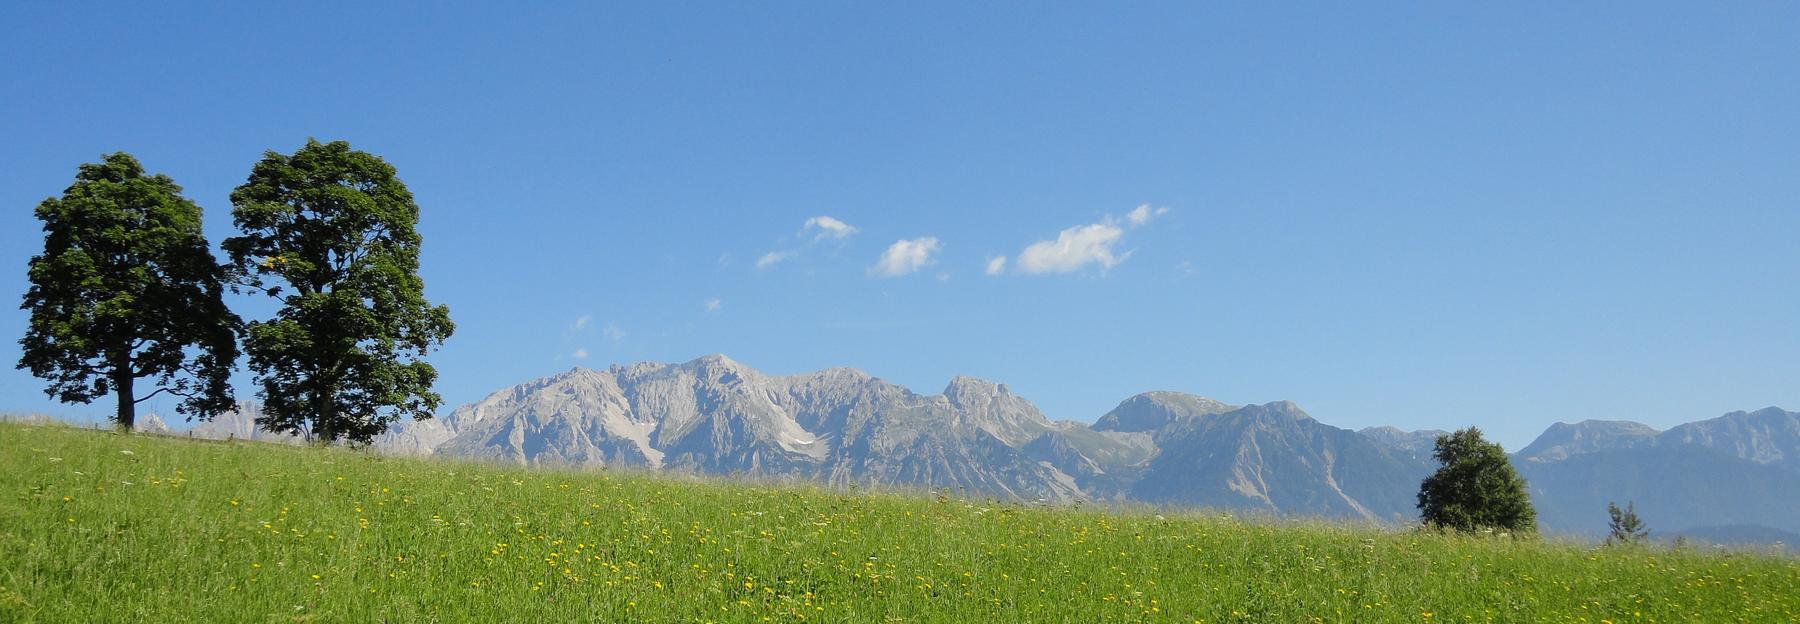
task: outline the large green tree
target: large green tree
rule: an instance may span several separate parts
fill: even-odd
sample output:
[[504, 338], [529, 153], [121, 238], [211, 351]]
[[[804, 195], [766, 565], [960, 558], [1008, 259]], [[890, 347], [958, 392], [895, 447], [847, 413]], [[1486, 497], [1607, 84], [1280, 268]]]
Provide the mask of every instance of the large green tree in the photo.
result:
[[1424, 524], [1462, 531], [1496, 529], [1522, 533], [1536, 532], [1536, 520], [1525, 482], [1515, 471], [1503, 449], [1497, 444], [1486, 441], [1478, 429], [1472, 427], [1439, 437], [1435, 441], [1434, 456], [1441, 465], [1440, 469], [1423, 481], [1417, 498]]
[[[237, 357], [238, 320], [221, 301], [225, 271], [212, 254], [202, 231], [202, 209], [167, 175], [147, 175], [138, 160], [127, 153], [104, 155], [102, 162], [81, 165], [74, 183], [58, 198], [47, 198], [35, 208], [45, 233], [44, 251], [29, 262], [29, 287], [21, 307], [30, 317], [19, 366], [50, 382], [45, 393], [65, 403], [88, 403], [111, 392], [117, 396], [116, 425], [129, 431], [135, 423], [136, 404], [166, 392], [183, 398], [176, 411], [204, 421], [235, 406], [228, 379]], [[137, 381], [152, 377], [157, 389], [138, 397]]]
[[273, 432], [304, 433], [322, 444], [342, 439], [365, 443], [403, 416], [429, 419], [441, 400], [431, 389], [437, 371], [421, 358], [454, 331], [447, 307], [428, 303], [418, 271], [421, 238], [416, 229], [420, 209], [390, 163], [341, 141], [326, 143], [311, 140], [290, 156], [271, 151], [255, 165], [247, 181], [231, 193], [234, 221], [242, 234], [223, 243], [242, 282], [282, 302], [274, 318], [249, 324], [245, 345], [251, 369], [256, 373], [265, 412], [258, 425]]

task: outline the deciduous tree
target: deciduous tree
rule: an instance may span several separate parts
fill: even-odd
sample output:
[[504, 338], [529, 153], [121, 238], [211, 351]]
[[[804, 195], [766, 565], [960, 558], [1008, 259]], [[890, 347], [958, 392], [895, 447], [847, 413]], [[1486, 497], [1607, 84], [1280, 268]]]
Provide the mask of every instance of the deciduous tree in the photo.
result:
[[1523, 533], [1536, 532], [1535, 514], [1523, 479], [1519, 477], [1500, 446], [1486, 441], [1478, 429], [1472, 427], [1437, 437], [1433, 455], [1442, 466], [1421, 484], [1418, 501], [1424, 524], [1462, 531], [1494, 529]]
[[[125, 431], [135, 426], [135, 405], [165, 392], [183, 398], [176, 411], [204, 421], [235, 406], [228, 378], [236, 360], [238, 320], [222, 302], [224, 270], [212, 254], [202, 230], [201, 210], [168, 175], [147, 175], [138, 160], [125, 152], [106, 155], [101, 162], [81, 165], [74, 183], [58, 198], [47, 198], [35, 208], [45, 233], [44, 251], [29, 262], [29, 287], [21, 307], [30, 317], [18, 365], [51, 382], [45, 393], [65, 403], [88, 403], [111, 392], [118, 400], [114, 420]], [[152, 377], [157, 389], [138, 397], [137, 381]]]
[[454, 331], [447, 307], [426, 301], [419, 271], [420, 236], [415, 229], [420, 209], [390, 163], [341, 141], [326, 143], [310, 140], [291, 156], [269, 151], [231, 196], [235, 223], [242, 234], [222, 243], [244, 283], [282, 302], [274, 318], [249, 324], [245, 348], [261, 389], [265, 417], [258, 424], [269, 431], [306, 433], [322, 444], [341, 439], [365, 443], [402, 417], [429, 419], [441, 400], [431, 389], [437, 371], [421, 358]]

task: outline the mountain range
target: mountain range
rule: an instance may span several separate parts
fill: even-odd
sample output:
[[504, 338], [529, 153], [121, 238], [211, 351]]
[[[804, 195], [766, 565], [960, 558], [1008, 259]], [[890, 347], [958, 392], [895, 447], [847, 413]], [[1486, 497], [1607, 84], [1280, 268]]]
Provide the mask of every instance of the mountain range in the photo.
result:
[[[855, 369], [837, 368], [790, 376], [768, 375], [718, 354], [679, 364], [641, 363], [598, 370], [579, 368], [498, 391], [441, 418], [401, 423], [375, 442], [384, 452], [480, 459], [534, 466], [618, 467], [642, 470], [812, 481], [831, 485], [944, 491], [1025, 502], [1172, 505], [1236, 510], [1282, 517], [1312, 516], [1397, 523], [1415, 520], [1417, 484], [1437, 467], [1430, 453], [1439, 431], [1404, 431], [1387, 426], [1351, 431], [1320, 422], [1289, 401], [1237, 406], [1180, 392], [1148, 392], [1130, 397], [1092, 423], [1052, 420], [1004, 385], [970, 377], [954, 377], [939, 395], [923, 395]], [[1635, 422], [1594, 420], [1555, 425], [1513, 456], [1548, 532], [1592, 537], [1606, 533], [1606, 503], [1631, 501], [1655, 533], [1764, 542], [1800, 533], [1800, 414], [1769, 408], [1730, 414], [1661, 431]], [[196, 427], [195, 436], [267, 438], [251, 426], [255, 405]]]

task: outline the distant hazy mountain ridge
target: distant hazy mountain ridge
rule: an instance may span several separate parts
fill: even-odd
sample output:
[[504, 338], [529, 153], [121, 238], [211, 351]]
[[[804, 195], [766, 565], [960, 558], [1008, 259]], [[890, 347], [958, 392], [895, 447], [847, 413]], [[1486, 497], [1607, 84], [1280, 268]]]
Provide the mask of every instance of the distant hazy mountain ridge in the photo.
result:
[[1683, 424], [1662, 432], [1636, 422], [1592, 420], [1574, 424], [1557, 423], [1514, 458], [1530, 485], [1543, 524], [1576, 533], [1594, 534], [1606, 531], [1606, 517], [1593, 511], [1606, 501], [1634, 501], [1642, 518], [1668, 536], [1686, 533], [1724, 541], [1723, 536], [1783, 535], [1800, 532], [1800, 414], [1771, 407], [1753, 412], [1734, 412], [1712, 419]]
[[[677, 472], [803, 479], [829, 484], [940, 489], [1021, 501], [1121, 501], [1248, 510], [1277, 515], [1302, 515], [1405, 522], [1415, 518], [1418, 483], [1436, 467], [1430, 453], [1439, 430], [1409, 432], [1383, 426], [1351, 431], [1319, 422], [1289, 401], [1237, 406], [1190, 394], [1160, 391], [1131, 396], [1091, 424], [1049, 420], [1033, 404], [1001, 384], [970, 377], [953, 378], [939, 395], [922, 395], [854, 369], [838, 368], [791, 376], [769, 376], [720, 354], [678, 364], [641, 363], [598, 370], [580, 368], [502, 389], [436, 420], [403, 422], [375, 442], [384, 452], [482, 458], [529, 465], [614, 466]], [[1605, 503], [1633, 501], [1654, 532], [1766, 537], [1800, 532], [1800, 414], [1770, 408], [1681, 425], [1664, 432], [1626, 420], [1557, 424], [1515, 455], [1547, 530], [1592, 535], [1605, 533]], [[268, 439], [252, 426], [257, 406], [245, 403], [238, 412], [194, 428], [196, 436]]]

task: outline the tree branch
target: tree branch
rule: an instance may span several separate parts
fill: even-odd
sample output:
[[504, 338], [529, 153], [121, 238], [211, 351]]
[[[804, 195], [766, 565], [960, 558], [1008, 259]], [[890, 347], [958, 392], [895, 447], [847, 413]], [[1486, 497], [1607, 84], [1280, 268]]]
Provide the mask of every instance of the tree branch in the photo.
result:
[[157, 390], [141, 398], [136, 399], [132, 402], [135, 404], [144, 402], [157, 395], [169, 390], [165, 387], [162, 387]]

